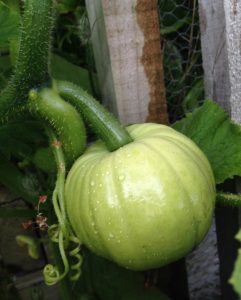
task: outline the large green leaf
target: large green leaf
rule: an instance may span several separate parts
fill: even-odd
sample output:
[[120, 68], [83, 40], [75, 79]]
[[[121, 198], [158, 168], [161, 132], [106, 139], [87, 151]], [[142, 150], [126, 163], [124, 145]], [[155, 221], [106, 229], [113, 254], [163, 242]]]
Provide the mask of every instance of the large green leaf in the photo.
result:
[[198, 80], [191, 89], [186, 96], [183, 101], [182, 106], [185, 113], [192, 111], [198, 107], [200, 102], [203, 98], [204, 92], [204, 86], [203, 79], [199, 80]]
[[222, 108], [212, 101], [205, 101], [204, 105], [193, 112], [187, 115], [187, 117], [177, 122], [173, 126], [174, 128], [189, 137], [201, 148], [208, 158], [210, 162], [215, 175], [216, 183], [223, 183], [226, 179], [231, 178], [236, 175], [241, 176], [241, 127], [230, 120], [229, 116]]
[[122, 300], [170, 300], [170, 298], [165, 295], [158, 290], [157, 288], [153, 288], [147, 289], [143, 288], [142, 290], [139, 290], [126, 293], [121, 299]]
[[[231, 277], [229, 281], [232, 285], [235, 291], [241, 296], [241, 249], [239, 249], [238, 253], [238, 257], [235, 263], [234, 271], [233, 272]], [[236, 236], [236, 239], [241, 242], [241, 229]]]
[[36, 212], [34, 210], [26, 209], [9, 208], [5, 207], [0, 207], [0, 218], [32, 218], [36, 217]]
[[0, 92], [7, 84], [9, 78], [11, 74], [11, 64], [10, 57], [6, 55], [7, 56], [0, 56]]
[[0, 1], [0, 47], [7, 47], [11, 39], [15, 39], [18, 33], [19, 24], [20, 20], [19, 21], [19, 16], [15, 9], [8, 7], [4, 2]]
[[144, 274], [140, 272], [136, 272], [125, 269], [109, 261], [88, 252], [87, 256], [85, 256], [85, 261], [84, 265], [83, 276], [86, 276], [89, 284], [93, 290], [100, 300], [136, 300], [134, 299], [142, 300], [146, 299], [151, 300], [169, 300], [169, 298], [162, 293], [157, 289], [153, 288], [147, 289], [144, 288], [144, 283], [145, 281]]
[[190, 21], [191, 21], [189, 16], [188, 15], [183, 18], [184, 19], [179, 19], [173, 24], [171, 26], [161, 27], [160, 31], [161, 35], [165, 35], [170, 34], [176, 32], [185, 25], [190, 23]]
[[55, 79], [69, 81], [76, 84], [80, 86], [91, 94], [93, 94], [93, 92], [90, 78], [90, 74], [88, 70], [75, 65], [69, 62], [63, 58], [57, 55], [53, 54], [51, 58], [51, 71], [52, 75]]
[[41, 127], [37, 122], [31, 121], [24, 121], [21, 123], [10, 123], [0, 126], [0, 152], [4, 154], [7, 158], [12, 156], [20, 159], [28, 157], [32, 155], [38, 145], [46, 139], [43, 133], [43, 129]]
[[16, 166], [13, 163], [9, 162], [0, 152], [0, 183], [7, 187], [10, 191], [12, 191], [15, 195], [23, 197], [25, 200], [31, 203], [37, 202], [39, 194], [39, 193], [36, 180], [32, 173], [27, 175], [18, 170]]

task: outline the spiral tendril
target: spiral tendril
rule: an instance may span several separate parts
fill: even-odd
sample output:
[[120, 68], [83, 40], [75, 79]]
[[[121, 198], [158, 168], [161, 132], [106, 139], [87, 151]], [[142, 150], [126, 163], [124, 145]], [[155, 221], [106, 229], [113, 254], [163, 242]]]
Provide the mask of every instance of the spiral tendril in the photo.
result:
[[58, 224], [54, 224], [50, 226], [49, 226], [48, 230], [48, 234], [52, 242], [58, 243], [59, 241], [59, 226]]
[[46, 284], [49, 285], [53, 285], [57, 283], [59, 281], [60, 275], [59, 271], [57, 267], [50, 264], [47, 264], [44, 268], [43, 273], [44, 279]]
[[76, 245], [73, 249], [69, 251], [69, 255], [74, 258], [75, 262], [75, 263], [71, 265], [72, 275], [71, 273], [70, 279], [73, 281], [77, 281], [81, 274], [81, 267], [83, 260], [83, 258], [80, 253], [80, 248], [81, 244], [79, 240], [76, 236], [71, 235], [70, 237], [70, 241], [74, 244]]

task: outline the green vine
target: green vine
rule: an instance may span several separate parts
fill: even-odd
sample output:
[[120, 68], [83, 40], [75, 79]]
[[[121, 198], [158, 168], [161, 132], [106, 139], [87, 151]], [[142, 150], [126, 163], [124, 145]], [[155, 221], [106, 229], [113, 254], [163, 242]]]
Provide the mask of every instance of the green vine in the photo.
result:
[[68, 274], [69, 270], [69, 264], [66, 252], [70, 242], [74, 243], [77, 246], [69, 252], [69, 255], [75, 258], [76, 261], [74, 265], [71, 266], [71, 269], [75, 271], [74, 275], [69, 278], [72, 280], [77, 280], [80, 275], [80, 270], [82, 262], [82, 257], [80, 254], [80, 242], [78, 238], [74, 235], [72, 230], [67, 219], [64, 197], [65, 177], [66, 172], [64, 156], [61, 143], [56, 137], [51, 129], [47, 128], [46, 130], [49, 137], [55, 158], [57, 166], [57, 178], [55, 187], [52, 198], [54, 210], [58, 221], [58, 225], [56, 224], [51, 225], [48, 230], [51, 240], [58, 243], [60, 255], [63, 263], [64, 269], [62, 273], [60, 273], [59, 268], [48, 263], [45, 267], [43, 272], [46, 284], [51, 285], [55, 284], [64, 278]]
[[3, 123], [9, 120], [9, 115], [21, 114], [24, 110], [24, 105], [28, 98], [28, 93], [30, 89], [41, 85], [49, 81], [50, 80], [49, 71], [49, 60], [50, 42], [54, 19], [53, 16], [53, 0], [47, 0], [35, 1], [33, 0], [26, 0], [24, 3], [24, 11], [21, 29], [20, 31], [18, 56], [14, 73], [5, 90], [0, 95], [0, 110]]
[[241, 207], [241, 194], [235, 194], [222, 192], [218, 192], [216, 197], [216, 201], [218, 205], [219, 204], [223, 206], [237, 207]]

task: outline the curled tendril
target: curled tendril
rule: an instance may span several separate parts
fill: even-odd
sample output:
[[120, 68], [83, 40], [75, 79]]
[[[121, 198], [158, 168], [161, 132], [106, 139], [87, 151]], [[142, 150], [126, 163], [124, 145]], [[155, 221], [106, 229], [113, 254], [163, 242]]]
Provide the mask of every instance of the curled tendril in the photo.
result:
[[70, 241], [74, 244], [76, 245], [73, 249], [69, 251], [69, 255], [74, 258], [75, 262], [75, 263], [71, 265], [72, 275], [71, 273], [70, 279], [73, 281], [77, 281], [81, 274], [81, 267], [83, 260], [83, 258], [80, 253], [80, 248], [81, 244], [79, 240], [76, 236], [71, 235], [70, 237]]
[[52, 224], [54, 225], [49, 226], [48, 230], [48, 234], [51, 240], [52, 241], [58, 243], [59, 241], [59, 225], [57, 224]]
[[64, 268], [62, 273], [60, 274], [59, 270], [57, 267], [50, 264], [48, 264], [45, 266], [43, 274], [44, 276], [45, 283], [48, 285], [53, 285], [55, 284], [64, 278], [67, 274], [69, 270], [69, 265], [65, 252], [64, 247], [63, 234], [61, 230], [59, 232], [58, 239], [59, 249], [63, 264], [63, 266]]
[[28, 252], [29, 256], [33, 258], [34, 259], [38, 259], [40, 255], [40, 251], [39, 244], [36, 239], [33, 238], [25, 235], [18, 235], [16, 236], [16, 240], [18, 244], [18, 245], [23, 246], [27, 246], [28, 248]]
[[43, 272], [44, 279], [46, 284], [49, 285], [53, 285], [57, 283], [60, 279], [60, 275], [59, 271], [57, 267], [50, 264], [46, 264], [48, 265], [45, 265]]

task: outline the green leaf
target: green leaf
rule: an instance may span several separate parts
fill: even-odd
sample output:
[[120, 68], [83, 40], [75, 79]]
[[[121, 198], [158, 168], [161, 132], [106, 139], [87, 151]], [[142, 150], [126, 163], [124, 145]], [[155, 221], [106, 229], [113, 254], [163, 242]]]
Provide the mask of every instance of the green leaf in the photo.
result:
[[170, 34], [176, 32], [186, 24], [190, 24], [190, 18], [191, 17], [187, 16], [186, 17], [182, 19], [178, 19], [175, 23], [170, 26], [162, 27], [160, 30], [161, 35], [165, 35]]
[[203, 97], [204, 93], [204, 86], [202, 78], [201, 80], [198, 80], [191, 89], [186, 96], [183, 101], [182, 106], [185, 113], [189, 112], [197, 108], [198, 108], [200, 101]]
[[126, 293], [121, 299], [122, 300], [170, 300], [170, 298], [165, 295], [156, 288], [144, 289], [144, 288], [141, 290], [139, 290]]
[[[229, 279], [229, 283], [232, 284], [233, 287], [236, 292], [241, 296], [241, 249], [239, 249], [238, 253], [238, 257], [235, 263], [234, 269], [231, 278]], [[241, 231], [240, 229], [238, 233], [235, 237], [238, 241], [241, 241]]]
[[171, 42], [167, 41], [165, 45], [164, 52], [164, 60], [165, 72], [169, 73], [167, 74], [170, 80], [175, 81], [175, 80], [179, 81], [182, 77], [183, 76], [182, 59], [181, 55], [177, 47]]
[[18, 170], [16, 166], [12, 163], [7, 160], [4, 156], [0, 154], [0, 182], [16, 195], [22, 197], [27, 201], [31, 203], [36, 203], [38, 200], [38, 193], [37, 182], [35, 181], [35, 177], [31, 174], [26, 175]]
[[33, 156], [32, 159], [32, 161], [36, 167], [46, 173], [55, 173], [56, 171], [56, 164], [52, 149], [50, 147], [46, 148], [41, 147], [37, 149], [37, 150]]
[[0, 56], [0, 91], [6, 86], [11, 73], [11, 64], [10, 57], [8, 56]]
[[46, 138], [43, 129], [39, 123], [38, 122], [30, 121], [23, 121], [20, 123], [10, 123], [0, 126], [0, 138], [8, 136], [14, 139], [20, 140], [25, 143], [33, 145], [40, 142], [44, 141]]
[[92, 253], [85, 249], [83, 272], [82, 279], [84, 282], [88, 282], [88, 290], [93, 291], [99, 300], [145, 300], [171, 300], [162, 293], [156, 288], [150, 288], [146, 289], [144, 286], [145, 280], [144, 273], [132, 271], [121, 267]]
[[89, 71], [86, 69], [77, 66], [69, 62], [63, 58], [57, 55], [53, 54], [51, 58], [51, 70], [52, 76], [56, 79], [60, 80], [69, 81], [76, 84], [80, 86], [91, 94], [93, 94], [92, 86], [91, 84]]
[[46, 140], [46, 138], [43, 133], [43, 129], [41, 127], [39, 123], [32, 121], [24, 121], [21, 123], [10, 123], [0, 126], [0, 150], [7, 158], [12, 156], [16, 158], [21, 159], [28, 157], [34, 153], [36, 147], [41, 143]]
[[56, 7], [59, 13], [68, 13], [74, 10], [75, 9], [78, 2], [77, 0], [59, 0], [58, 2], [57, 0], [57, 5]]
[[85, 258], [85, 268], [82, 273], [88, 275], [87, 280], [90, 280], [92, 285], [93, 289], [98, 297], [102, 300], [121, 300], [123, 296], [126, 292], [136, 290], [140, 290], [144, 284], [144, 279], [141, 273], [132, 271], [122, 268], [111, 262], [88, 252], [88, 254]]
[[32, 218], [36, 216], [36, 212], [32, 210], [26, 209], [22, 209], [10, 208], [0, 207], [0, 218]]
[[215, 176], [216, 183], [223, 183], [226, 179], [231, 178], [236, 175], [241, 176], [241, 127], [230, 120], [229, 116], [222, 108], [212, 101], [205, 101], [202, 107], [198, 108], [192, 113], [187, 114], [187, 117], [177, 122], [173, 126], [173, 128], [183, 133], [194, 141], [206, 155], [210, 162]]
[[7, 157], [13, 156], [19, 159], [22, 159], [31, 155], [32, 151], [32, 149], [30, 146], [18, 139], [15, 139], [10, 136], [2, 135], [0, 135], [1, 142], [0, 147], [0, 152], [5, 154], [6, 158]]
[[8, 46], [11, 39], [15, 39], [18, 33], [19, 23], [20, 22], [19, 17], [15, 9], [11, 9], [5, 4], [1, 1], [0, 2], [0, 47], [6, 47]]

